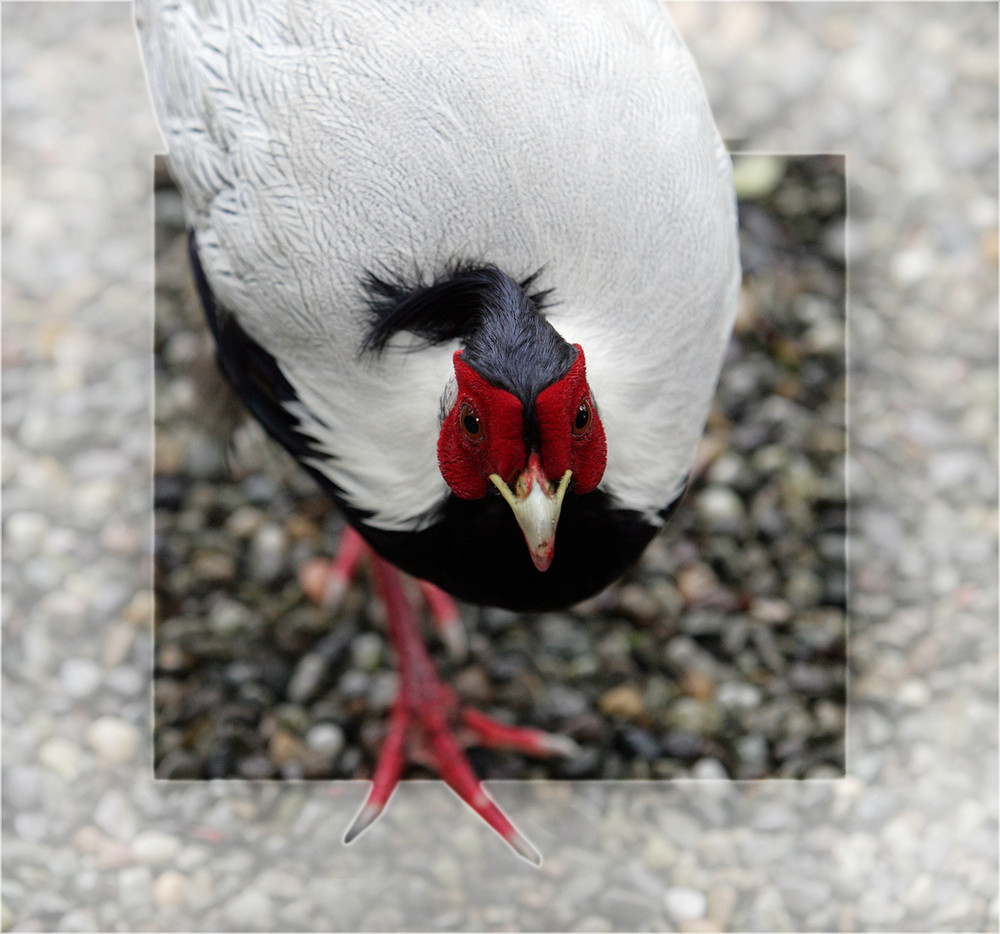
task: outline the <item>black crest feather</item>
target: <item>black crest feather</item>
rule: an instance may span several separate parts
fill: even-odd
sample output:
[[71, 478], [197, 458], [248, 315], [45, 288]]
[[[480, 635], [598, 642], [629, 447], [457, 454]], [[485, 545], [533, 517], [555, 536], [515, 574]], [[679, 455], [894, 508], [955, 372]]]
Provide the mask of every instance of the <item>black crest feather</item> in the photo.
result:
[[382, 352], [394, 334], [404, 331], [418, 335], [431, 345], [468, 337], [484, 318], [496, 313], [505, 304], [528, 302], [536, 313], [544, 307], [551, 290], [528, 292], [540, 274], [540, 270], [518, 283], [491, 264], [457, 263], [428, 285], [419, 275], [412, 281], [367, 272], [362, 283], [367, 294], [371, 325], [361, 348], [362, 352]]

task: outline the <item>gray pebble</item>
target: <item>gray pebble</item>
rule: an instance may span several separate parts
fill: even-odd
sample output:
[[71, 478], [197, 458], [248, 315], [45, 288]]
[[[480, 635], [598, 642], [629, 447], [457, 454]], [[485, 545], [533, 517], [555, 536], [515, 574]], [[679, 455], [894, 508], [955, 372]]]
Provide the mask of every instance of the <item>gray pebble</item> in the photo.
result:
[[706, 487], [699, 495], [697, 501], [697, 508], [700, 517], [708, 529], [718, 532], [734, 534], [740, 531], [746, 517], [746, 511], [740, 497], [729, 487], [717, 484]]
[[61, 685], [68, 695], [75, 699], [82, 699], [93, 693], [101, 684], [104, 674], [96, 662], [86, 658], [69, 658], [61, 665], [59, 674]]
[[382, 638], [378, 633], [370, 632], [364, 632], [357, 635], [351, 643], [350, 648], [351, 656], [354, 667], [364, 672], [374, 672], [382, 662], [384, 642]]

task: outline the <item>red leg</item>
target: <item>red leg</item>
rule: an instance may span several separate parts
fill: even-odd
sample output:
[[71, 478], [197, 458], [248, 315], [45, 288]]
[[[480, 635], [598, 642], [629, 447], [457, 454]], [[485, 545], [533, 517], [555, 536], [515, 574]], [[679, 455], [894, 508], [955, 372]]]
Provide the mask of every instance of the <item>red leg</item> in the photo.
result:
[[[368, 547], [358, 532], [348, 524], [343, 532], [336, 554], [332, 561], [317, 559], [308, 562], [299, 570], [299, 580], [304, 592], [315, 602], [332, 609], [339, 607], [360, 564], [368, 551]], [[432, 584], [424, 581], [416, 581], [440, 637], [451, 657], [458, 661], [467, 655], [467, 642], [464, 628], [457, 606], [450, 596]]]
[[[344, 843], [350, 843], [377, 819], [386, 806], [400, 780], [409, 751], [412, 758], [418, 751], [432, 769], [523, 858], [537, 865], [542, 858], [484, 790], [455, 737], [452, 726], [461, 726], [486, 747], [514, 749], [536, 756], [575, 754], [579, 747], [571, 739], [533, 729], [515, 727], [500, 723], [473, 709], [459, 707], [455, 693], [440, 680], [424, 644], [416, 617], [397, 569], [370, 551], [358, 532], [348, 526], [332, 562], [312, 560], [299, 571], [303, 589], [314, 600], [330, 607], [339, 605], [361, 561], [369, 559], [374, 570], [374, 582], [385, 604], [387, 632], [397, 654], [400, 677], [399, 694], [390, 715], [388, 729], [375, 769], [369, 794], [345, 835]], [[465, 654], [464, 630], [456, 605], [448, 595], [429, 583], [417, 581], [420, 592], [450, 654], [461, 657]]]
[[373, 556], [376, 582], [386, 605], [387, 629], [398, 656], [400, 675], [399, 695], [391, 717], [389, 732], [379, 758], [369, 795], [344, 839], [349, 843], [380, 814], [401, 775], [404, 735], [427, 744], [435, 767], [443, 780], [521, 856], [536, 865], [541, 861], [539, 854], [486, 793], [453, 735], [447, 719], [455, 712], [455, 695], [440, 681], [421, 638], [413, 611], [405, 595], [398, 570], [377, 556]]
[[367, 546], [360, 534], [348, 524], [343, 533], [335, 556], [332, 561], [317, 559], [312, 560], [303, 565], [299, 572], [299, 580], [304, 592], [315, 602], [333, 609], [339, 607], [365, 553]]
[[465, 631], [458, 609], [453, 599], [438, 587], [425, 581], [418, 581], [419, 588], [439, 635], [451, 658], [458, 660], [466, 658], [468, 649]]

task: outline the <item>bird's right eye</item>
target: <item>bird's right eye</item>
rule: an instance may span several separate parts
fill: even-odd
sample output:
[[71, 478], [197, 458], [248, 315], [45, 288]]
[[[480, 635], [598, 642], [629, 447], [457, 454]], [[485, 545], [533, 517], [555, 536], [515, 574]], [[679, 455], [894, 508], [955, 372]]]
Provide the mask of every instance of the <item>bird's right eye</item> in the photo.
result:
[[484, 432], [481, 421], [470, 404], [464, 403], [460, 411], [459, 417], [459, 421], [463, 431], [467, 438], [472, 441], [478, 441], [482, 439]]

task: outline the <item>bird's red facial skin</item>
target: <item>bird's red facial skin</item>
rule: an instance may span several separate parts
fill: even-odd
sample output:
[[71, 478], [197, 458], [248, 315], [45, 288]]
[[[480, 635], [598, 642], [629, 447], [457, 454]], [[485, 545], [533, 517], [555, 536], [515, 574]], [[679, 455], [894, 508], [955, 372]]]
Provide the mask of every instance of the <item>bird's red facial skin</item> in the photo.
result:
[[[514, 395], [491, 384], [461, 359], [461, 350], [453, 358], [458, 388], [456, 400], [441, 427], [438, 442], [438, 460], [441, 473], [452, 492], [462, 499], [479, 499], [487, 493], [490, 474], [496, 474], [512, 487], [528, 462], [524, 441], [522, 404]], [[603, 477], [607, 456], [605, 433], [590, 393], [586, 378], [584, 353], [577, 344], [578, 355], [566, 376], [542, 390], [535, 403], [541, 438], [541, 460], [545, 475], [555, 487], [568, 469], [572, 471], [574, 493], [583, 494], [593, 491]]]
[[607, 447], [604, 429], [592, 400], [586, 378], [584, 352], [577, 343], [577, 357], [566, 376], [542, 390], [536, 401], [536, 413], [540, 428], [542, 443], [541, 457], [545, 472], [551, 481], [558, 482], [567, 469], [572, 471], [574, 483], [572, 490], [581, 495], [595, 489], [603, 476], [607, 458]]
[[[462, 499], [478, 499], [485, 495], [489, 486], [489, 475], [495, 473], [512, 485], [527, 461], [523, 435], [523, 412], [521, 403], [513, 394], [492, 385], [461, 359], [461, 351], [456, 351], [453, 358], [458, 388], [456, 401], [442, 425], [438, 441], [438, 460], [441, 473], [452, 492]], [[478, 420], [481, 431], [481, 438], [468, 430], [473, 424], [470, 418]]]

